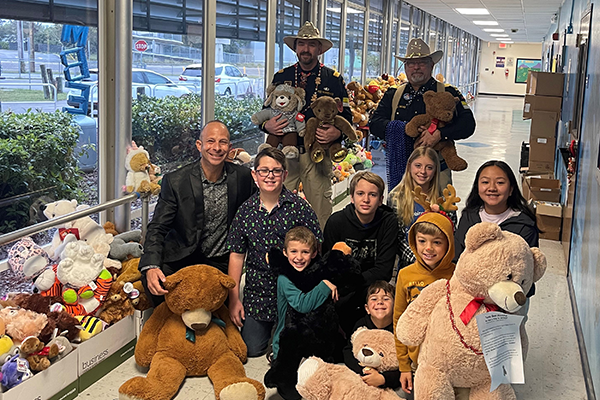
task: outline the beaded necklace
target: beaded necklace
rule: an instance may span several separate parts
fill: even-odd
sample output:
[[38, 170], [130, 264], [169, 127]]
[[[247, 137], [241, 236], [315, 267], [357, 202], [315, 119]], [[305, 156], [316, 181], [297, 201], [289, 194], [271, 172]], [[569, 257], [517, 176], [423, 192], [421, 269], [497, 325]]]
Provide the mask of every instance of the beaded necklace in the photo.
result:
[[449, 311], [450, 321], [453, 329], [457, 335], [461, 343], [464, 347], [472, 352], [477, 355], [483, 355], [482, 351], [467, 343], [464, 337], [461, 333], [456, 325], [453, 311], [450, 300], [450, 281], [446, 281], [446, 298], [447, 306]]
[[[321, 73], [323, 65], [323, 64], [319, 63], [318, 66], [319, 66], [317, 76], [315, 79], [315, 90], [311, 98], [311, 105], [317, 98], [317, 90], [319, 86], [321, 83]], [[294, 64], [295, 70], [295, 77], [294, 75], [295, 82], [294, 80], [295, 87], [299, 87], [298, 85], [299, 63]], [[308, 103], [307, 106], [311, 106]]]

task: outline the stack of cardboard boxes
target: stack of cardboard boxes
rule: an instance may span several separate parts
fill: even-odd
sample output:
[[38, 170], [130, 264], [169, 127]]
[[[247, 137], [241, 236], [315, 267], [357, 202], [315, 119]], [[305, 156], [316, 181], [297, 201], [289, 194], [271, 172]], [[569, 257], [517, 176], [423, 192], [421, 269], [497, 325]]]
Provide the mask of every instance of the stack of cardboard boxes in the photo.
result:
[[523, 119], [531, 119], [529, 150], [529, 166], [526, 170], [523, 182], [523, 194], [526, 199], [533, 202], [535, 208], [537, 224], [540, 231], [540, 238], [555, 240], [560, 240], [560, 234], [562, 219], [562, 207], [560, 203], [560, 182], [554, 178], [554, 172], [556, 149], [556, 134], [562, 103], [562, 98], [564, 83], [564, 74], [537, 72], [529, 72], [523, 112]]

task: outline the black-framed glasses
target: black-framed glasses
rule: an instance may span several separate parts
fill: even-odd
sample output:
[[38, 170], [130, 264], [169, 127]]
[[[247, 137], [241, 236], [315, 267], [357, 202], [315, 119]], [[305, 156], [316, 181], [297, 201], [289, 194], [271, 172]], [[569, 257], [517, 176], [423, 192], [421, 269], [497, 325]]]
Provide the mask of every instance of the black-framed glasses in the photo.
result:
[[272, 173], [274, 177], [279, 177], [283, 175], [284, 169], [282, 168], [277, 168], [273, 169], [260, 169], [256, 170], [256, 172], [259, 176], [263, 177], [267, 177], [270, 173]]

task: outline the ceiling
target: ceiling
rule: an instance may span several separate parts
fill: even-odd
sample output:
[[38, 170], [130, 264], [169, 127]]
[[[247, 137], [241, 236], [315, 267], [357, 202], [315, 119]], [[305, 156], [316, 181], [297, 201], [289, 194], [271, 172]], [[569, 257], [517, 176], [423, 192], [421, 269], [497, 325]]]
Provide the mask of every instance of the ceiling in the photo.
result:
[[[564, 0], [408, 0], [409, 3], [458, 27], [486, 41], [498, 41], [482, 28], [499, 28], [504, 29], [504, 33], [510, 35], [510, 39], [516, 43], [540, 43], [552, 24], [551, 19], [558, 11]], [[463, 15], [454, 10], [456, 8], [486, 8], [491, 15]], [[473, 20], [492, 20], [498, 22], [499, 26], [480, 26], [473, 24]], [[515, 34], [511, 31], [515, 29], [519, 29]]]

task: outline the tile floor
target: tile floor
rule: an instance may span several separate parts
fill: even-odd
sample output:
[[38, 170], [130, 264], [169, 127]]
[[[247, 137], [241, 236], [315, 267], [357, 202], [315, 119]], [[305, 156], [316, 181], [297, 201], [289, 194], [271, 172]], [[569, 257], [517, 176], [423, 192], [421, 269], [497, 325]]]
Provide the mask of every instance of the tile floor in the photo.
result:
[[[529, 355], [525, 365], [526, 385], [515, 385], [518, 398], [522, 400], [536, 400], [559, 399], [582, 400], [587, 399], [569, 299], [566, 276], [566, 267], [562, 248], [559, 242], [541, 240], [541, 247], [548, 259], [548, 270], [537, 286], [537, 293], [531, 304], [527, 326], [530, 343]], [[465, 171], [454, 174], [453, 179], [459, 196], [466, 199], [471, 187], [476, 170], [484, 162], [491, 159], [505, 160], [518, 175], [520, 147], [521, 142], [528, 140], [529, 122], [522, 120], [521, 113], [523, 98], [481, 97], [472, 104], [477, 122], [477, 130], [471, 138], [457, 143], [458, 153], [469, 162], [470, 167]], [[118, 397], [118, 387], [130, 377], [145, 374], [131, 358], [78, 396], [82, 399], [114, 399]], [[176, 399], [215, 399], [209, 378], [187, 378]], [[260, 381], [267, 369], [266, 358], [251, 359], [246, 365], [247, 375]], [[267, 395], [268, 400], [281, 399], [274, 390], [268, 390]], [[384, 177], [386, 169], [380, 165], [375, 171]]]

